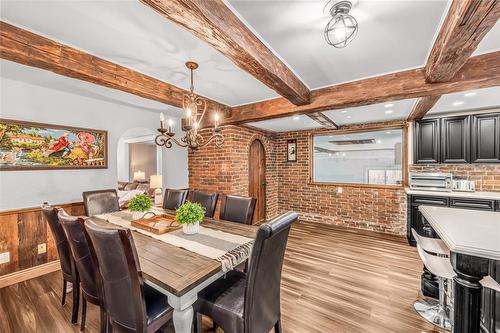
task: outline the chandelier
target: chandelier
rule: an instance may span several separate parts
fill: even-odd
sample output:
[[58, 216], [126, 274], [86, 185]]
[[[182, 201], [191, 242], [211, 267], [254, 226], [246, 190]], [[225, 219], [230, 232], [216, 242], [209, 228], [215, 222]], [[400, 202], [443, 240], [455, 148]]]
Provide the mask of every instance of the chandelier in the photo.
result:
[[[349, 44], [356, 36], [358, 29], [358, 24], [355, 18], [348, 14], [352, 7], [352, 3], [349, 1], [338, 1], [333, 4], [329, 11], [332, 17], [326, 26], [324, 32], [325, 41], [329, 44], [337, 48], [342, 48]], [[330, 0], [325, 7], [329, 5], [332, 0]]]
[[221, 147], [224, 141], [221, 129], [219, 126], [219, 114], [216, 112], [214, 116], [214, 126], [212, 135], [206, 140], [198, 133], [198, 129], [205, 115], [207, 107], [206, 100], [200, 97], [194, 93], [194, 85], [193, 74], [194, 70], [198, 68], [198, 64], [190, 61], [185, 64], [190, 71], [190, 92], [183, 96], [183, 108], [186, 116], [181, 120], [182, 130], [186, 134], [178, 140], [174, 137], [175, 135], [172, 129], [172, 121], [169, 119], [168, 128], [164, 127], [165, 118], [163, 113], [160, 114], [160, 128], [157, 130], [161, 133], [155, 137], [155, 143], [160, 146], [164, 146], [171, 149], [174, 143], [182, 147], [188, 147], [194, 150], [207, 145], [214, 140], [216, 147]]

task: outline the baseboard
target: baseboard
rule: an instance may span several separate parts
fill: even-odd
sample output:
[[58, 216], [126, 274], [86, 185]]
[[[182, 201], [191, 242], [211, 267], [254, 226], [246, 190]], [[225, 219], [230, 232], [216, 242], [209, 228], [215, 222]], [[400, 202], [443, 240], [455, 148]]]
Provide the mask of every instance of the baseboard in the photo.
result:
[[59, 260], [55, 260], [48, 263], [43, 264], [27, 269], [0, 276], [0, 289], [8, 286], [14, 284], [27, 280], [56, 271], [60, 269], [60, 264]]

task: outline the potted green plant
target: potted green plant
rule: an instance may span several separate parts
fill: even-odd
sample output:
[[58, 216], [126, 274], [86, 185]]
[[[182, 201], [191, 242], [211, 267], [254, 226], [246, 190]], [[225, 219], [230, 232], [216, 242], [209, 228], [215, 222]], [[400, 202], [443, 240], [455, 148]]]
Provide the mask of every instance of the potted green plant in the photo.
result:
[[153, 204], [151, 198], [145, 194], [138, 194], [129, 201], [128, 208], [132, 213], [132, 219], [135, 220], [142, 218], [146, 212], [150, 210]]
[[176, 210], [176, 214], [175, 218], [178, 223], [182, 224], [183, 228], [183, 232], [186, 234], [194, 234], [199, 232], [199, 226], [205, 215], [205, 208], [198, 203], [194, 203], [189, 201], [187, 201]]

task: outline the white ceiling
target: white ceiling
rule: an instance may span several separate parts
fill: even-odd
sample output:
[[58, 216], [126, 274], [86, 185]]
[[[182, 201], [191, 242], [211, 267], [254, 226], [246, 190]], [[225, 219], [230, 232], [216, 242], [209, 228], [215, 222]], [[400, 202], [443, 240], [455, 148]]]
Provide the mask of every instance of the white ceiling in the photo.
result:
[[461, 112], [469, 110], [489, 109], [500, 108], [500, 87], [493, 87], [489, 88], [480, 89], [457, 93], [448, 94], [441, 97], [429, 112], [428, 115], [432, 116], [437, 114]]
[[435, 1], [372, 1], [360, 0], [350, 12], [359, 22], [359, 30], [356, 38], [345, 49], [338, 49], [325, 43], [323, 30], [329, 19], [329, 13], [323, 14], [323, 10], [326, 0], [314, 1], [268, 1], [230, 0], [230, 3], [236, 10], [260, 35], [299, 75], [312, 89], [425, 65], [428, 54], [448, 5], [446, 1], [441, 0]]
[[295, 115], [297, 116], [286, 117], [255, 122], [248, 123], [248, 125], [256, 127], [268, 131], [281, 132], [310, 129], [318, 128], [322, 127], [319, 123], [305, 115]]
[[188, 70], [183, 64], [188, 60], [198, 61], [200, 67], [195, 73], [195, 91], [200, 94], [229, 105], [243, 104], [278, 96], [275, 92], [239, 68], [217, 51], [188, 32], [178, 27], [150, 8], [136, 0], [107, 1], [89, 0], [85, 1], [35, 0], [26, 1], [20, 0], [1, 0], [0, 5], [0, 18], [5, 21], [108, 60], [184, 88], [189, 88]]

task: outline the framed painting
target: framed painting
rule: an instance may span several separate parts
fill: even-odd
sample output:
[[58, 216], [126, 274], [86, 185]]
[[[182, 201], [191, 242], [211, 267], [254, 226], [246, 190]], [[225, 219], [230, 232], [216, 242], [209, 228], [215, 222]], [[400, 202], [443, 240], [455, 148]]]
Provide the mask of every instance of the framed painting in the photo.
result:
[[287, 161], [290, 162], [296, 162], [297, 160], [297, 140], [295, 139], [289, 139], [291, 140], [287, 140]]
[[23, 170], [75, 169], [90, 169], [107, 168], [108, 163], [107, 148], [107, 131], [46, 124], [4, 119], [0, 119], [0, 171]]

